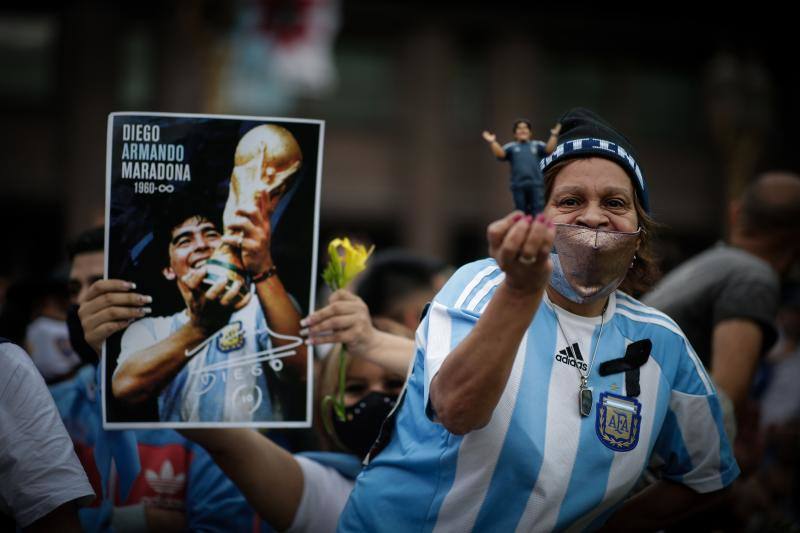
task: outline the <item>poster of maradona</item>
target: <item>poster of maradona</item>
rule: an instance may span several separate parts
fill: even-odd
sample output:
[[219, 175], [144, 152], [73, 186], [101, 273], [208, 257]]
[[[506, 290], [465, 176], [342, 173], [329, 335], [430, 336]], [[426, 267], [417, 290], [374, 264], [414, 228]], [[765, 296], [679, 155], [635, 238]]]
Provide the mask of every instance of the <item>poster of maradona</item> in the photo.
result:
[[106, 279], [127, 282], [121, 293], [127, 293], [138, 316], [125, 319], [124, 328], [107, 339], [102, 353], [104, 427], [114, 429], [145, 427], [309, 427], [311, 420], [312, 355], [300, 335], [300, 319], [313, 311], [324, 122], [318, 120], [155, 113], [112, 113], [108, 119], [106, 217]]

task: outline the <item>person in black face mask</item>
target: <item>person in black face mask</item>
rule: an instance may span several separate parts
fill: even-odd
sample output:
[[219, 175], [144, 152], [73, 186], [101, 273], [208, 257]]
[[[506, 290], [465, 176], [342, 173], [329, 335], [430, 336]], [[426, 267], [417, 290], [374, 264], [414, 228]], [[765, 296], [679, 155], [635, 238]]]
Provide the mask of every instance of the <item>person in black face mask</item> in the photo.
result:
[[243, 493], [262, 518], [278, 531], [335, 532], [339, 515], [348, 498], [364, 457], [377, 437], [383, 421], [394, 406], [404, 384], [404, 374], [413, 355], [414, 340], [401, 335], [406, 329], [400, 324], [388, 325], [391, 321], [381, 321], [382, 331], [374, 328], [366, 303], [345, 289], [332, 294], [327, 306], [315, 312], [303, 322], [310, 344], [346, 343], [347, 349], [344, 403], [346, 420], [339, 420], [333, 413], [329, 403], [321, 401], [338, 390], [339, 345], [321, 362], [317, 379], [315, 425], [320, 431], [324, 451], [292, 454], [256, 431], [248, 429], [181, 430], [182, 434], [203, 446]]
[[345, 419], [341, 420], [322, 399], [329, 395], [335, 395], [338, 384], [338, 353], [331, 352], [323, 362], [320, 371], [317, 406], [328, 438], [327, 448], [353, 453], [360, 458], [366, 456], [376, 439], [382, 423], [393, 409], [404, 383], [404, 376], [363, 359], [346, 356], [346, 378], [344, 391]]
[[[380, 331], [374, 326], [367, 306], [362, 299], [344, 289], [331, 295], [328, 306], [318, 310], [301, 322], [309, 344], [345, 343], [352, 362], [347, 366], [346, 399], [348, 416], [340, 426], [332, 430], [324, 452], [293, 455], [263, 435], [251, 429], [220, 429], [182, 430], [182, 434], [206, 449], [220, 468], [235, 484], [262, 518], [276, 530], [301, 531], [334, 531], [341, 511], [353, 487], [354, 479], [361, 469], [361, 454], [377, 436], [384, 416], [390, 409], [404, 383], [403, 377], [413, 356], [414, 344], [407, 327], [386, 316], [374, 319], [385, 331]], [[83, 306], [81, 316], [85, 338], [97, 346], [118, 327], [113, 317], [127, 310], [100, 296], [109, 290], [123, 292], [120, 280], [101, 280], [91, 284], [86, 301], [94, 301], [91, 313]], [[319, 399], [334, 392], [339, 382], [335, 379], [327, 379], [319, 391]], [[338, 357], [332, 357], [320, 375], [337, 377]], [[438, 267], [430, 271], [430, 291], [435, 289]], [[396, 300], [398, 293], [384, 294], [381, 300]], [[404, 289], [397, 292], [408, 292], [408, 285], [400, 284]], [[142, 296], [128, 292], [134, 299]]]

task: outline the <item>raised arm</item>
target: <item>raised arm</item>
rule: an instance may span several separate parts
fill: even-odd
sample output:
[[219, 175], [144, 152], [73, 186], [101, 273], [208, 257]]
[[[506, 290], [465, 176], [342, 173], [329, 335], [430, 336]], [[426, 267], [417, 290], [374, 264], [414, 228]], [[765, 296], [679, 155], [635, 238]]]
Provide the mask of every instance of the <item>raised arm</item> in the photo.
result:
[[447, 357], [430, 384], [430, 402], [440, 422], [452, 433], [461, 434], [483, 427], [488, 423], [508, 380], [520, 342], [540, 304], [552, 267], [549, 256], [555, 234], [554, 225], [541, 215], [535, 219], [515, 212], [489, 225], [488, 234], [490, 253], [506, 276], [473, 329]]
[[[266, 320], [271, 330], [287, 336], [300, 337], [300, 324], [301, 316], [289, 297], [280, 279], [276, 276], [272, 276], [256, 284], [256, 292], [265, 315]], [[282, 360], [296, 370], [299, 378], [306, 380], [307, 360], [307, 353], [305, 345], [296, 346], [294, 355]], [[292, 342], [292, 341], [275, 337], [272, 341], [274, 345], [279, 346]]]
[[346, 290], [342, 289], [333, 293], [329, 299], [329, 305], [316, 311], [303, 320], [302, 324], [306, 329], [302, 332], [308, 335], [310, 344], [340, 343], [346, 344], [349, 355], [363, 358], [380, 366], [391, 372], [405, 376], [414, 353], [414, 340], [405, 337], [381, 331], [374, 327], [366, 304], [357, 296]]
[[506, 155], [501, 145], [496, 141], [496, 135], [487, 131], [483, 131], [482, 136], [489, 145], [492, 152], [497, 158], [501, 159], [505, 159]]
[[561, 124], [557, 123], [550, 131], [550, 135], [547, 143], [545, 147], [545, 151], [547, 155], [551, 154], [555, 149], [557, 145], [558, 140], [558, 136], [560, 132], [561, 128]]
[[[266, 209], [264, 205], [256, 209], [238, 209], [232, 222], [227, 228], [241, 233], [241, 239], [233, 236], [224, 236], [223, 241], [233, 246], [240, 247], [244, 266], [251, 274], [255, 282], [256, 292], [268, 325], [272, 331], [286, 336], [299, 337], [301, 315], [291, 300], [277, 273], [277, 269], [273, 262], [270, 248], [271, 242], [271, 230]], [[282, 360], [295, 370], [301, 379], [306, 379], [307, 363], [307, 352], [304, 344], [296, 347], [294, 355]], [[291, 343], [291, 339], [272, 338], [273, 345], [279, 346]]]

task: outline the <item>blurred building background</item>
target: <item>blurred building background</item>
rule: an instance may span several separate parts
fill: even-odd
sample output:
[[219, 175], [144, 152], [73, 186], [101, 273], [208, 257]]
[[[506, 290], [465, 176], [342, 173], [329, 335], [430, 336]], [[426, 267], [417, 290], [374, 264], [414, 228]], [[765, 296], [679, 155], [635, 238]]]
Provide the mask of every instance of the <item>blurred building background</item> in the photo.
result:
[[654, 214], [663, 225], [661, 245], [667, 267], [724, 235], [725, 201], [759, 170], [778, 167], [798, 171], [799, 111], [790, 22], [747, 10], [703, 18], [673, 9], [654, 17], [575, 6], [544, 8], [532, 2], [457, 3], [311, 0], [248, 1], [192, 0], [122, 2], [77, 0], [60, 2], [21, 2], [0, 8], [0, 213], [1, 275], [44, 274], [63, 261], [65, 240], [104, 219], [106, 118], [110, 111], [157, 111], [305, 117], [327, 120], [321, 213], [321, 244], [334, 234], [356, 234], [381, 246], [403, 245], [459, 263], [485, 254], [485, 224], [512, 209], [507, 164], [496, 162], [479, 134], [484, 128], [497, 132], [501, 143], [511, 139], [511, 122], [519, 116], [532, 119], [536, 138], [544, 138], [563, 110], [579, 105], [593, 108], [632, 139], [650, 185]]

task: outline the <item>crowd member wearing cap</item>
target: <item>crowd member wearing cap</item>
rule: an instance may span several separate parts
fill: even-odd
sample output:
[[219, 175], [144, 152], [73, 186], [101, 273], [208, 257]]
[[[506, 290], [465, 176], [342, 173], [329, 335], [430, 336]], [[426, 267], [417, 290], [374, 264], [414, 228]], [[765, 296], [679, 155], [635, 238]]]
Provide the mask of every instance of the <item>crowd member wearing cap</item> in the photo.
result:
[[[681, 330], [667, 316], [638, 302], [625, 292], [643, 289], [651, 275], [649, 202], [644, 177], [628, 140], [588, 110], [575, 109], [562, 116], [561, 144], [543, 162], [547, 200], [543, 214], [535, 219], [516, 211], [488, 226], [490, 258], [461, 267], [438, 293], [418, 330], [416, 355], [402, 403], [384, 429], [394, 428], [382, 452], [374, 449], [341, 516], [339, 531], [469, 530], [522, 531], [611, 528], [658, 529], [718, 500], [719, 493], [740, 473], [721, 424], [720, 408], [713, 385]], [[662, 479], [629, 499], [635, 483], [653, 459]]]

